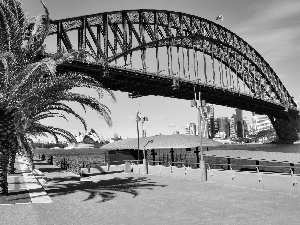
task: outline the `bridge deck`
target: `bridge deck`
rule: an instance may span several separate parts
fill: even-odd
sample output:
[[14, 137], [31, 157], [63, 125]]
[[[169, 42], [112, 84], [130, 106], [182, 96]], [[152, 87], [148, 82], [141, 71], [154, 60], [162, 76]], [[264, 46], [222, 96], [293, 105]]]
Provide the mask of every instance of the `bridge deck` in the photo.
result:
[[[180, 82], [180, 86], [178, 89], [174, 89], [173, 84], [173, 79], [166, 76], [148, 73], [144, 73], [141, 71], [127, 69], [120, 67], [114, 67], [110, 66], [108, 75], [104, 75], [105, 70], [103, 66], [78, 62], [59, 65], [58, 71], [69, 71], [84, 72], [98, 80], [106, 87], [112, 90], [133, 93], [135, 93], [136, 97], [147, 96], [151, 95], [169, 97], [173, 98], [190, 100], [194, 98], [194, 87], [196, 92], [201, 91], [202, 96], [208, 103], [221, 105], [235, 108], [239, 108], [257, 113], [270, 115], [275, 117], [282, 116], [286, 114], [284, 107], [275, 103], [262, 100], [249, 95], [245, 95], [237, 92], [231, 89], [222, 89], [211, 85], [203, 84], [196, 84], [190, 81]], [[295, 110], [290, 110], [297, 114], [299, 113]]]

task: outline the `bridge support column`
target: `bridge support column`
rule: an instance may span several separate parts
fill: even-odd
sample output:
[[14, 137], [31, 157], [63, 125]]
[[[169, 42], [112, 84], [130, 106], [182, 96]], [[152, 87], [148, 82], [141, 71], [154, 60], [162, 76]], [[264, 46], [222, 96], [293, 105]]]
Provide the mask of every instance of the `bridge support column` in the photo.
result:
[[278, 143], [289, 144], [294, 143], [294, 142], [299, 140], [300, 128], [300, 116], [298, 115], [292, 117], [287, 111], [286, 117], [275, 118], [270, 116], [269, 117], [278, 137], [276, 141], [274, 142]]

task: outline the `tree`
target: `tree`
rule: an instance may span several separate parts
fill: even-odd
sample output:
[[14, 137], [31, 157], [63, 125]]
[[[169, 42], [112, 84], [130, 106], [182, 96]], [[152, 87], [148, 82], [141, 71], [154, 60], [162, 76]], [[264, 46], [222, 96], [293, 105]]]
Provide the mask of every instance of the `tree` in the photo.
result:
[[0, 194], [7, 194], [7, 179], [9, 160], [10, 156], [12, 161], [19, 147], [23, 146], [26, 151], [31, 155], [31, 150], [30, 135], [35, 135], [48, 133], [57, 138], [57, 134], [67, 138], [74, 138], [72, 134], [65, 130], [49, 126], [42, 125], [39, 121], [43, 118], [58, 116], [63, 117], [63, 112], [74, 115], [77, 118], [86, 126], [84, 119], [82, 118], [68, 106], [65, 102], [78, 102], [84, 107], [88, 107], [97, 111], [102, 118], [106, 121], [108, 125], [112, 124], [109, 109], [96, 98], [86, 95], [74, 92], [74, 87], [92, 88], [98, 92], [99, 96], [106, 92], [114, 102], [115, 100], [113, 93], [101, 85], [102, 84], [87, 75], [71, 72], [57, 73], [56, 68], [58, 65], [67, 61], [80, 60], [82, 55], [87, 53], [83, 51], [77, 52], [65, 52], [62, 50], [55, 54], [47, 54], [43, 44], [49, 29], [49, 14], [47, 9], [43, 3], [45, 11], [45, 15], [35, 17], [32, 23], [24, 13], [18, 0], [3, 0], [0, 4]]
[[271, 129], [263, 130], [259, 131], [256, 135], [257, 140], [258, 139], [265, 138], [268, 140], [273, 140], [274, 138], [275, 136], [276, 138], [276, 132], [274, 128], [269, 128]]

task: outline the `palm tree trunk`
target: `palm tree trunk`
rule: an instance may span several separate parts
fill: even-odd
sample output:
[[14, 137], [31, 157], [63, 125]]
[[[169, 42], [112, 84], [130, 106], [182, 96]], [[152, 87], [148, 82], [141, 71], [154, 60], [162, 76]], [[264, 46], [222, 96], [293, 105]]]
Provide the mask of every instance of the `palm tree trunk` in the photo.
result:
[[8, 173], [9, 155], [9, 150], [4, 147], [1, 142], [0, 151], [0, 195], [7, 195], [8, 193], [8, 186], [7, 177]]
[[14, 172], [15, 174], [15, 165], [14, 167], [16, 157], [17, 151], [18, 146], [15, 144], [15, 145], [12, 149], [9, 160], [9, 168], [10, 166], [9, 172], [13, 174]]
[[10, 169], [9, 172], [11, 173], [15, 173], [15, 167], [14, 167], [16, 155], [18, 151], [19, 145], [17, 137], [14, 137], [11, 141], [10, 148], [11, 146], [10, 157], [9, 165]]
[[7, 180], [9, 161], [10, 156], [16, 143], [14, 140], [16, 140], [16, 131], [14, 121], [14, 113], [10, 111], [6, 111], [5, 108], [0, 108], [0, 195], [4, 195], [8, 194], [8, 185]]

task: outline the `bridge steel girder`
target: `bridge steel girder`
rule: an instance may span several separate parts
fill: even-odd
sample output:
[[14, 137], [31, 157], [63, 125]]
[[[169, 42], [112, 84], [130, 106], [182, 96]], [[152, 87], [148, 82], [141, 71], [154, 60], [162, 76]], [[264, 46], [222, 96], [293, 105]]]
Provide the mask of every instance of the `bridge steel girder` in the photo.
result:
[[[127, 10], [101, 13], [59, 20], [51, 21], [49, 35], [57, 35], [58, 46], [64, 45], [68, 49], [77, 44], [71, 44], [68, 32], [78, 30], [79, 37], [78, 41], [81, 48], [89, 48], [95, 60], [96, 65], [87, 64], [79, 66], [78, 62], [62, 65], [60, 69], [81, 70], [98, 79], [110, 89], [139, 93], [138, 96], [149, 95], [157, 95], [185, 99], [192, 99], [194, 90], [202, 92], [205, 99], [210, 103], [240, 108], [269, 116], [277, 132], [280, 139], [296, 139], [295, 133], [300, 131], [297, 125], [297, 117], [299, 113], [296, 104], [274, 71], [259, 53], [243, 39], [231, 31], [220, 25], [206, 19], [196, 16], [179, 12], [141, 9], [142, 10]], [[219, 61], [231, 70], [248, 87], [251, 92], [250, 96], [246, 94], [223, 88], [180, 78], [180, 89], [172, 89], [173, 77], [172, 75], [167, 76], [151, 75], [134, 71], [129, 71], [109, 64], [121, 57], [126, 57], [135, 51], [144, 51], [148, 48], [155, 48], [164, 46], [177, 46], [202, 52]], [[294, 132], [282, 132], [285, 123]], [[95, 75], [103, 72], [103, 68], [108, 71], [109, 76]], [[95, 35], [93, 28], [98, 29]], [[133, 46], [133, 38], [137, 44]], [[154, 88], [149, 91], [149, 85]], [[120, 72], [127, 74], [120, 76]]]

